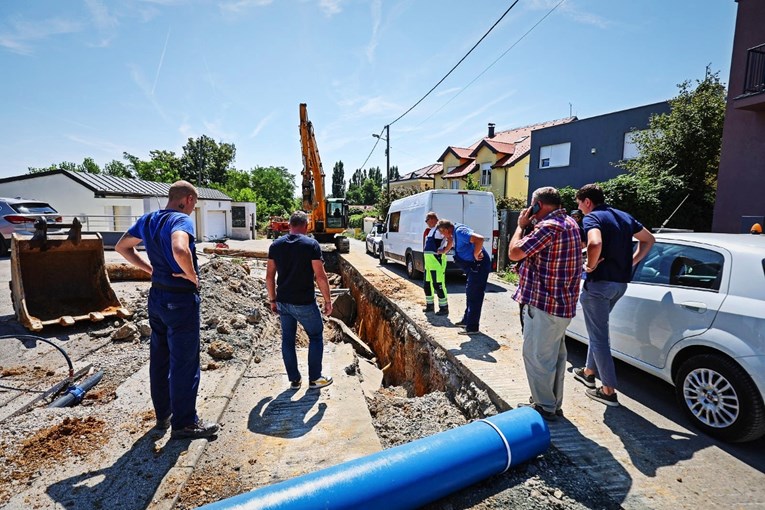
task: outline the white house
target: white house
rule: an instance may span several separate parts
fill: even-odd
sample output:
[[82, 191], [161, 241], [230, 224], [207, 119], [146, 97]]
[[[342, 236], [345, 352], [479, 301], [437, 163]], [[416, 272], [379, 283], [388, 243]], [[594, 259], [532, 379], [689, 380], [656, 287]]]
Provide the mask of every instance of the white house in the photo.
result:
[[[64, 216], [64, 221], [70, 221], [74, 217], [78, 217], [87, 231], [123, 233], [137, 218], [146, 213], [163, 208], [166, 204], [170, 184], [164, 183], [63, 170], [43, 172], [0, 179], [0, 196], [29, 198], [46, 202]], [[255, 203], [234, 203], [231, 198], [218, 190], [200, 187], [198, 204], [191, 218], [195, 225], [197, 240], [203, 241], [222, 238], [249, 239], [254, 237]]]

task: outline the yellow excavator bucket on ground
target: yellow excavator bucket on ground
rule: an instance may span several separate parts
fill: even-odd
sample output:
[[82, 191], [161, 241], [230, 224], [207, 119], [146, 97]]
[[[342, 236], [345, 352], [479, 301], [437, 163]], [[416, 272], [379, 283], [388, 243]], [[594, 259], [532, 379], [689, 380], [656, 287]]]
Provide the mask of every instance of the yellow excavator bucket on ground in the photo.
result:
[[75, 219], [72, 225], [61, 225], [71, 228], [68, 234], [48, 234], [45, 221], [35, 223], [36, 233], [32, 236], [23, 236], [16, 233], [12, 234], [11, 253], [11, 293], [17, 320], [30, 331], [40, 331], [44, 326], [56, 324], [67, 326], [72, 325], [77, 321], [99, 321], [109, 317], [128, 317], [131, 313], [122, 306], [111, 286], [105, 265], [103, 241], [99, 233], [81, 234], [81, 224]]

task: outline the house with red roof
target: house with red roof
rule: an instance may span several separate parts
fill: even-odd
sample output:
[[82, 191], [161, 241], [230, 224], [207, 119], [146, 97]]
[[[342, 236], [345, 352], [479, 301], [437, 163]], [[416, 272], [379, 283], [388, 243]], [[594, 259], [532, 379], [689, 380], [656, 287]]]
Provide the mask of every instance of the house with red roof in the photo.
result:
[[397, 189], [410, 188], [417, 192], [420, 192], [435, 188], [435, 175], [443, 169], [441, 163], [434, 163], [400, 176], [399, 178], [390, 181], [390, 189]]
[[514, 197], [526, 201], [528, 193], [528, 174], [532, 132], [538, 129], [573, 122], [577, 117], [570, 117], [531, 125], [503, 131], [495, 132], [495, 124], [489, 123], [487, 136], [466, 148], [449, 146], [437, 160], [441, 165], [440, 171], [435, 174], [434, 185], [435, 189], [466, 189], [468, 175], [477, 184], [494, 193], [496, 197]]

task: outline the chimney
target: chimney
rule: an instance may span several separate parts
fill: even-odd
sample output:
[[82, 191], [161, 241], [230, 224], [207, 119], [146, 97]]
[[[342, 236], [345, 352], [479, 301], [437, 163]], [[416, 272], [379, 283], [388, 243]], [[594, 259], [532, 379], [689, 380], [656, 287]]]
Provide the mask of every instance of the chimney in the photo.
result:
[[489, 138], [493, 138], [495, 135], [495, 124], [493, 123], [489, 123], [488, 126], [488, 136]]

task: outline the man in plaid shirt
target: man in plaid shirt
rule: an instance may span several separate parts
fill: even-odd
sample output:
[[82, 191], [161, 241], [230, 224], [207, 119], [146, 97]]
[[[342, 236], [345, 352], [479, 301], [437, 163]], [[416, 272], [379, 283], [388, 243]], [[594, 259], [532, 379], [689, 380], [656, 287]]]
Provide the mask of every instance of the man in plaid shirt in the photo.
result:
[[[532, 196], [531, 207], [522, 211], [518, 221], [518, 226], [510, 242], [509, 258], [514, 261], [524, 260], [519, 273], [519, 286], [512, 299], [524, 304], [523, 357], [531, 392], [530, 402], [519, 404], [533, 407], [546, 419], [551, 421], [562, 415], [562, 402], [566, 360], [565, 331], [575, 313], [580, 288], [582, 269], [581, 237], [579, 225], [561, 207], [561, 198], [556, 188], [544, 187], [536, 190]], [[523, 236], [523, 231], [534, 219], [538, 220], [531, 234]]]

